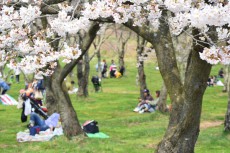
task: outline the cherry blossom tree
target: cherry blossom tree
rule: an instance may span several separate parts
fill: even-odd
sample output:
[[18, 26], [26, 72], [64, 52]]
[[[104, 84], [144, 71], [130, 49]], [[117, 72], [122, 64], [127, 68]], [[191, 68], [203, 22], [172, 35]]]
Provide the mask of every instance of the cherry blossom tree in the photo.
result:
[[[217, 41], [222, 41], [228, 39], [228, 30], [222, 27], [229, 24], [229, 4], [224, 4], [216, 2], [208, 2], [203, 1], [199, 2], [185, 1], [177, 1], [167, 0], [165, 1], [159, 1], [155, 2], [151, 1], [133, 1], [128, 4], [124, 1], [108, 2], [103, 1], [88, 5], [86, 10], [92, 9], [92, 13], [85, 13], [85, 15], [90, 14], [95, 14], [91, 19], [102, 18], [108, 18], [118, 23], [122, 23], [139, 34], [151, 43], [154, 47], [158, 59], [160, 71], [164, 80], [166, 86], [172, 103], [172, 111], [170, 115], [170, 119], [167, 131], [163, 139], [158, 145], [157, 152], [194, 152], [195, 143], [197, 139], [199, 132], [200, 117], [203, 95], [206, 88], [206, 81], [210, 73], [211, 68], [211, 64], [215, 64], [220, 63], [225, 64], [229, 64], [229, 45], [218, 47], [216, 44]], [[179, 71], [172, 43], [169, 27], [171, 27], [174, 35], [178, 35], [184, 32], [184, 29], [191, 27], [193, 32], [189, 35], [193, 38], [193, 45], [188, 57], [185, 78], [186, 82], [184, 84]], [[98, 13], [99, 11], [92, 8], [99, 5], [105, 13]], [[173, 13], [173, 17], [168, 17], [168, 12]]]
[[[149, 0], [96, 0], [89, 3], [84, 3], [84, 5], [77, 0], [71, 2], [72, 7], [68, 5], [57, 8], [56, 4], [62, 2], [49, 0], [41, 1], [28, 2], [24, 0], [24, 2], [14, 3], [10, 8], [7, 0], [1, 9], [0, 24], [1, 33], [0, 42], [0, 52], [2, 56], [17, 55], [22, 55], [23, 59], [19, 64], [28, 72], [34, 72], [53, 77], [55, 76], [56, 81], [52, 83], [53, 88], [63, 94], [54, 94], [58, 99], [66, 101], [68, 97], [60, 86], [68, 73], [77, 62], [83, 51], [83, 47], [75, 46], [69, 46], [65, 43], [56, 49], [52, 48], [46, 38], [53, 35], [52, 32], [58, 35], [53, 41], [61, 38], [65, 38], [68, 34], [76, 34], [80, 29], [85, 30], [92, 28], [88, 33], [90, 38], [86, 42], [88, 46], [94, 37], [99, 26], [95, 25], [93, 29], [89, 21], [112, 22], [123, 24], [151, 43], [156, 51], [160, 71], [172, 102], [172, 110], [170, 116], [168, 128], [163, 139], [158, 145], [157, 152], [163, 153], [172, 152], [194, 152], [195, 144], [199, 134], [199, 129], [202, 100], [204, 92], [206, 88], [206, 81], [210, 73], [211, 68], [211, 64], [230, 64], [230, 49], [229, 32], [228, 28], [230, 20], [230, 4], [216, 1], [164, 0], [166, 1], [159, 0], [155, 1]], [[179, 35], [185, 32], [185, 28], [192, 28], [191, 36], [193, 40], [192, 48], [188, 57], [184, 84], [180, 75], [170, 32], [171, 27], [173, 35]], [[72, 127], [79, 127], [75, 111], [68, 112], [71, 107], [70, 99], [66, 104], [62, 105], [63, 115], [66, 120], [64, 124], [64, 129], [71, 129], [66, 131], [66, 135], [72, 136], [82, 132], [79, 128], [77, 130]], [[32, 22], [38, 18], [42, 17], [42, 12], [59, 15], [50, 17], [50, 27], [33, 34], [30, 33], [30, 27]], [[57, 60], [61, 58], [68, 64], [60, 72]], [[215, 45], [220, 41], [227, 41], [228, 45], [222, 46]], [[73, 123], [67, 122], [72, 114], [75, 114], [72, 120], [76, 126], [69, 126]], [[51, 4], [56, 6], [50, 7], [46, 7]], [[173, 16], [167, 16], [170, 12]]]
[[[44, 2], [39, 1], [32, 2], [29, 4], [19, 1], [18, 3], [11, 3], [6, 1], [2, 6], [0, 14], [1, 21], [0, 26], [1, 35], [0, 38], [0, 53], [3, 58], [7, 58], [9, 67], [13, 69], [15, 65], [10, 61], [19, 55], [22, 59], [18, 64], [24, 72], [40, 74], [46, 76], [47, 88], [47, 100], [50, 106], [52, 106], [47, 108], [52, 111], [51, 108], [55, 108], [61, 115], [63, 119], [63, 126], [65, 135], [68, 137], [83, 133], [76, 114], [66, 90], [62, 85], [64, 79], [73, 68], [81, 57], [88, 49], [94, 39], [99, 28], [98, 23], [84, 22], [82, 17], [73, 21], [70, 15], [66, 15], [71, 8], [70, 6], [64, 7], [61, 5], [62, 10], [58, 15], [51, 16], [42, 14], [41, 9], [44, 9], [44, 5], [40, 4], [51, 4], [61, 2], [59, 1], [52, 2], [48, 1]], [[66, 36], [76, 33], [80, 30], [88, 31], [81, 45], [69, 46], [66, 42]], [[33, 23], [38, 19], [47, 17], [49, 26], [34, 33], [31, 29], [33, 28]], [[58, 59], [61, 59], [66, 64], [63, 69], [61, 68]], [[78, 23], [77, 29], [72, 23], [68, 24], [69, 21]], [[64, 30], [69, 28], [69, 31]]]

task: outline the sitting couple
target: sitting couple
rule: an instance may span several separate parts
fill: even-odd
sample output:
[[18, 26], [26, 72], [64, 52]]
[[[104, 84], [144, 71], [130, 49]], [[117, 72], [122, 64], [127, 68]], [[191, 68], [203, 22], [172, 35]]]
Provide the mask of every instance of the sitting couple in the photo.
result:
[[156, 92], [156, 97], [155, 101], [154, 98], [150, 95], [150, 91], [147, 89], [145, 89], [143, 90], [144, 94], [144, 98], [142, 99], [139, 98], [139, 102], [138, 105], [133, 111], [141, 113], [148, 112], [153, 112], [157, 109], [157, 105], [159, 101], [160, 92], [158, 89]]

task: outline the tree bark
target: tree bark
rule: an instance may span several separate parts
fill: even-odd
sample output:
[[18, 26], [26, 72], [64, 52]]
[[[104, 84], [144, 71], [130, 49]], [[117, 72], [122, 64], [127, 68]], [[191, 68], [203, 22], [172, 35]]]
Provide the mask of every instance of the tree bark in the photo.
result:
[[122, 29], [122, 27], [120, 28], [121, 30], [119, 37], [119, 44], [120, 42], [118, 49], [117, 47], [118, 51], [118, 58], [119, 66], [121, 67], [125, 67], [125, 63], [124, 59], [126, 50], [127, 43], [131, 36], [131, 32], [130, 30], [127, 35], [126, 32], [127, 34], [127, 29], [125, 28], [126, 29]]
[[121, 42], [121, 49], [119, 53], [119, 65], [120, 67], [124, 66], [125, 62], [124, 63], [125, 50], [126, 42]]
[[137, 54], [137, 62], [139, 66], [138, 67], [138, 75], [140, 87], [140, 96], [143, 100], [144, 97], [143, 90], [147, 88], [146, 80], [146, 76], [144, 70], [144, 61], [140, 61], [139, 57], [141, 57], [142, 52], [143, 54], [145, 43], [147, 42], [144, 39], [137, 35], [137, 50], [136, 48]]
[[89, 93], [88, 92], [88, 82], [89, 78], [90, 64], [89, 55], [88, 50], [85, 54], [84, 59], [84, 67], [85, 65], [84, 72], [84, 76], [83, 91], [84, 97], [88, 97]]
[[82, 60], [78, 62], [77, 67], [77, 71], [78, 85], [78, 90], [77, 95], [81, 97], [84, 96], [84, 91], [83, 93], [84, 89], [84, 84], [83, 86], [84, 82], [84, 76], [83, 72], [84, 74], [83, 69], [83, 60]]
[[57, 100], [55, 97], [54, 93], [53, 89], [54, 90], [52, 87], [52, 78], [50, 77], [45, 77], [45, 82], [46, 86], [45, 84], [46, 90], [46, 106], [48, 109], [48, 115], [50, 115], [54, 113], [59, 111], [59, 108]]
[[181, 80], [182, 78], [182, 82], [184, 85], [185, 78], [185, 74], [187, 65], [187, 61], [190, 53], [192, 49], [192, 44], [193, 40], [191, 36], [188, 35], [189, 34], [191, 35], [192, 33], [192, 29], [190, 28], [186, 30], [187, 31], [182, 33], [178, 36], [172, 36], [172, 40], [174, 49], [175, 51], [177, 62], [178, 67], [180, 72]]
[[[230, 131], [230, 80], [229, 82], [230, 78], [230, 75], [229, 74], [226, 76], [227, 75], [223, 76], [228, 78], [227, 85], [226, 84], [227, 88], [226, 89], [228, 93], [228, 102], [227, 109], [225, 117], [224, 126], [225, 131]], [[230, 66], [228, 66], [228, 72], [230, 72]]]
[[230, 65], [226, 65], [225, 67], [224, 65], [224, 86], [222, 91], [225, 92], [229, 91], [229, 86], [228, 85], [230, 81], [229, 77], [230, 73]]
[[89, 58], [88, 51], [87, 51], [84, 56], [84, 59], [80, 62], [79, 62], [77, 66], [77, 70], [78, 86], [78, 90], [77, 95], [81, 97], [88, 97], [88, 87], [89, 71], [90, 71]]
[[102, 70], [101, 59], [100, 47], [97, 52], [97, 56], [98, 66], [98, 77], [101, 78], [102, 78], [102, 73], [101, 75]]
[[167, 112], [168, 111], [166, 103], [167, 102], [167, 98], [168, 92], [167, 94], [167, 89], [164, 83], [163, 83], [160, 93], [159, 101], [158, 104], [158, 108], [160, 112]]

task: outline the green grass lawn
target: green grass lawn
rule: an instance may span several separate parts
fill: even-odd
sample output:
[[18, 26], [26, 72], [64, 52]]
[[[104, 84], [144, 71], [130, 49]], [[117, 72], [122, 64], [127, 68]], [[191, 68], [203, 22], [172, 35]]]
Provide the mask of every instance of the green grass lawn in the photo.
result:
[[[127, 62], [128, 68], [125, 77], [118, 79], [103, 79], [102, 83], [103, 91], [95, 94], [91, 82], [89, 85], [89, 91], [90, 95], [87, 99], [80, 98], [75, 95], [71, 95], [72, 102], [77, 112], [80, 122], [83, 123], [84, 121], [93, 119], [98, 121], [100, 130], [110, 136], [110, 138], [106, 139], [76, 137], [69, 141], [63, 136], [57, 137], [49, 142], [36, 142], [18, 143], [16, 140], [16, 133], [26, 129], [26, 123], [21, 123], [20, 118], [21, 110], [19, 110], [14, 106], [6, 106], [0, 105], [0, 153], [11, 152], [29, 153], [34, 152], [38, 153], [43, 152], [51, 153], [55, 152], [66, 153], [72, 152], [91, 153], [148, 153], [153, 152], [160, 140], [162, 139], [168, 123], [168, 114], [163, 114], [158, 112], [152, 113], [139, 114], [132, 111], [137, 104], [137, 97], [139, 97], [139, 86], [136, 85], [136, 75], [137, 71], [135, 66], [135, 62], [131, 61]], [[223, 132], [223, 124], [212, 127], [201, 128], [200, 134], [196, 145], [195, 152], [200, 153], [225, 153], [229, 152], [230, 146], [229, 147], [230, 134]], [[203, 106], [201, 119], [201, 123], [208, 122], [223, 122], [227, 104], [227, 94], [221, 92], [222, 87], [208, 87], [203, 100]], [[155, 96], [154, 92], [161, 88], [162, 80], [159, 71], [155, 70], [155, 64], [147, 62], [145, 67], [147, 78], [148, 86], [153, 96]], [[19, 89], [24, 87], [24, 83], [22, 79], [20, 84], [13, 84], [11, 89], [8, 93], [17, 99]], [[216, 74], [221, 66], [214, 66], [212, 70], [212, 75]], [[91, 69], [91, 76], [96, 74], [94, 67], [94, 60]]]

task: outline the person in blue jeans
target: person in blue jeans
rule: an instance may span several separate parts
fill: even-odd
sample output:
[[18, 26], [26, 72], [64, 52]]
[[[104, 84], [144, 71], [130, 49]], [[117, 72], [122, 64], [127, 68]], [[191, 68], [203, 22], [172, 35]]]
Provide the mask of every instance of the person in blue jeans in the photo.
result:
[[10, 88], [11, 83], [10, 85], [10, 83], [6, 83], [6, 82], [0, 79], [0, 88], [2, 88], [2, 92], [1, 95], [4, 95]]
[[60, 114], [56, 113], [54, 113], [49, 117], [47, 117], [49, 118], [45, 120], [41, 119], [41, 117], [37, 114], [33, 112], [33, 113], [30, 114], [30, 127], [37, 126], [39, 126], [40, 130], [41, 131], [45, 131], [50, 128], [51, 131], [53, 131], [55, 127], [59, 126], [58, 125], [58, 121], [60, 120]]

